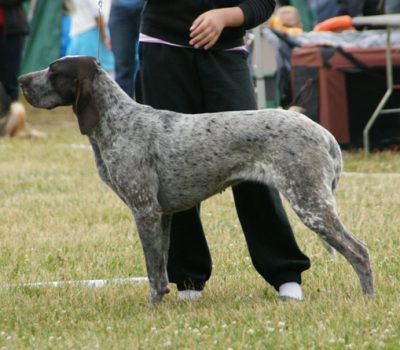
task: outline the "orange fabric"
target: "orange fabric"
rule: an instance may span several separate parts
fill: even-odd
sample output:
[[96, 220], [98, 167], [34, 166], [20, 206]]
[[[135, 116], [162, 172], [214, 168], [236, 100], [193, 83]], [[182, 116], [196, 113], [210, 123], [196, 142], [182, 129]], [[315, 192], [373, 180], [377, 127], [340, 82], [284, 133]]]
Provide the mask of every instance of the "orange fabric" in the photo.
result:
[[321, 22], [314, 26], [313, 31], [319, 32], [324, 31], [332, 31], [343, 30], [352, 28], [352, 21], [351, 17], [347, 15], [342, 15], [344, 16], [339, 16], [333, 17]]
[[289, 27], [285, 26], [282, 22], [276, 15], [272, 15], [268, 21], [267, 23], [267, 27], [273, 29], [283, 32], [290, 35], [295, 35], [303, 33], [303, 29], [299, 27]]

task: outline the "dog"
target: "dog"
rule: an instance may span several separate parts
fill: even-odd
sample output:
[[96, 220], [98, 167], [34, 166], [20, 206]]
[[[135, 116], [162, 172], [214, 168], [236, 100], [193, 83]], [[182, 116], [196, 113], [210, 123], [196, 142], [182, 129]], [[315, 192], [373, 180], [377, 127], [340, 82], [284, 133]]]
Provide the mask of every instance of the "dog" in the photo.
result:
[[244, 181], [260, 182], [275, 186], [288, 201], [302, 222], [345, 257], [358, 275], [363, 293], [368, 296], [373, 296], [373, 279], [367, 247], [346, 229], [337, 215], [334, 193], [342, 167], [342, 159], [339, 145], [328, 131], [302, 114], [291, 111], [269, 109], [253, 111], [239, 111], [190, 115], [155, 109], [132, 100], [98, 64], [93, 56], [71, 56], [56, 60], [46, 69], [21, 76], [19, 82], [27, 101], [35, 107], [48, 109], [71, 105], [76, 115], [81, 133], [88, 136], [94, 154], [99, 176], [129, 207], [135, 219], [144, 254], [149, 282], [149, 300], [152, 305], [157, 304], [169, 290], [166, 268], [169, 243], [169, 233], [172, 214], [187, 209], [234, 184]]

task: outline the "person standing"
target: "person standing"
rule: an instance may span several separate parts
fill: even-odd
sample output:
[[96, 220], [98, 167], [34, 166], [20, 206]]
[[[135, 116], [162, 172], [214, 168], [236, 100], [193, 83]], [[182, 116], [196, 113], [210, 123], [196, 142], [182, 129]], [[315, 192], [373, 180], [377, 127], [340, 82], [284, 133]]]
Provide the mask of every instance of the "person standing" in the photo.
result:
[[100, 7], [98, 0], [70, 0], [70, 16], [71, 20], [70, 33], [70, 40], [66, 52], [67, 55], [88, 55], [96, 57], [104, 69], [112, 75], [114, 75], [114, 58], [112, 52], [107, 23], [111, 6], [111, 0], [105, 0], [101, 2], [102, 6]]
[[24, 128], [25, 122], [25, 111], [22, 105], [18, 106], [18, 113], [14, 113], [10, 106], [18, 100], [19, 92], [19, 88], [17, 80], [19, 72], [26, 35], [30, 32], [25, 13], [22, 7], [24, 0], [0, 0], [0, 136], [13, 136], [19, 131]]
[[313, 25], [314, 23], [314, 25], [323, 21], [330, 18], [335, 17], [338, 15], [340, 9], [338, 4], [337, 1], [327, 0], [308, 0], [310, 8], [314, 14], [315, 18]]
[[[137, 80], [138, 101], [156, 108], [185, 113], [217, 112], [235, 110], [253, 110], [257, 108], [254, 90], [247, 61], [247, 54], [244, 43], [245, 30], [252, 28], [266, 21], [274, 11], [275, 0], [228, 0], [224, 1], [176, 0], [165, 1], [147, 0], [143, 9], [139, 40], [140, 44], [139, 55], [140, 61], [139, 76]], [[275, 188], [253, 183], [243, 183], [232, 188], [236, 208], [254, 266], [261, 276], [277, 290], [282, 298], [302, 300], [301, 273], [310, 267], [310, 261], [300, 250], [295, 240], [278, 192]], [[200, 204], [194, 208], [174, 215], [172, 220], [168, 264], [167, 268], [169, 281], [176, 284], [179, 299], [198, 299], [211, 275], [212, 262], [200, 219]]]
[[380, 0], [336, 0], [339, 7], [338, 15], [348, 15], [352, 17], [376, 15], [380, 14], [379, 6]]
[[115, 79], [118, 84], [129, 96], [133, 97], [134, 93], [134, 82], [138, 64], [138, 58], [137, 51], [139, 32], [140, 16], [143, 6], [143, 0], [113, 0], [110, 14], [109, 25], [112, 51], [115, 59]]

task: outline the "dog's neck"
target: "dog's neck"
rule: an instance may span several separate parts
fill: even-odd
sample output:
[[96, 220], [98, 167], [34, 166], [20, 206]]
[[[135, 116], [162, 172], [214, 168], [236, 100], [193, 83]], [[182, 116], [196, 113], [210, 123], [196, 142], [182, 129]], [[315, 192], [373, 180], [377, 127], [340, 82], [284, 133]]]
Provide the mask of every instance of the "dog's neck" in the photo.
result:
[[[93, 84], [93, 95], [100, 117], [98, 125], [96, 125], [90, 133], [91, 137], [99, 133], [106, 137], [108, 133], [113, 133], [116, 127], [121, 128], [121, 120], [115, 110], [119, 111], [118, 105], [125, 105], [135, 103], [131, 97], [130, 97], [123, 91], [109, 74], [102, 70], [94, 77]], [[125, 113], [122, 109], [119, 113]]]

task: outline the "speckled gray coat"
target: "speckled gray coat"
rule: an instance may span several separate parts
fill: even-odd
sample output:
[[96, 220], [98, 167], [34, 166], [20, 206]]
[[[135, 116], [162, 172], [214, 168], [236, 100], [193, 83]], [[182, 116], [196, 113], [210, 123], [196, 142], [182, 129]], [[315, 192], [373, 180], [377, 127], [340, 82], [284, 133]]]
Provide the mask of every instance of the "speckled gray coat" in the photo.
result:
[[96, 163], [100, 176], [130, 208], [135, 218], [144, 251], [150, 286], [150, 300], [152, 304], [159, 302], [168, 290], [168, 283], [166, 270], [171, 214], [184, 210], [234, 184], [245, 180], [272, 184], [286, 197], [301, 220], [324, 240], [345, 256], [359, 276], [363, 291], [367, 295], [373, 295], [373, 283], [367, 248], [344, 227], [337, 215], [334, 193], [342, 166], [341, 151], [334, 138], [328, 131], [301, 114], [295, 112], [280, 110], [245, 111], [190, 115], [155, 109], [133, 102], [97, 64], [94, 59], [87, 57], [67, 57], [54, 62], [48, 69], [22, 76], [19, 80], [27, 100], [36, 107], [51, 108], [62, 105], [72, 105], [77, 116], [81, 132], [89, 137], [95, 155]]

